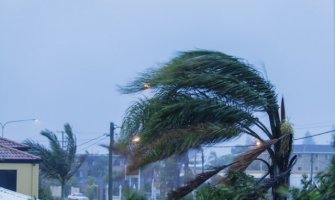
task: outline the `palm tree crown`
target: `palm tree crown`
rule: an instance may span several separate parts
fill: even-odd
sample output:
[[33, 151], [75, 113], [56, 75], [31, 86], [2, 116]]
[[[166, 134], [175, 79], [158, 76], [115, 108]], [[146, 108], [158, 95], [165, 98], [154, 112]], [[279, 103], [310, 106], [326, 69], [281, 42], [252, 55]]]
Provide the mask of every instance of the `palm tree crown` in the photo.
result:
[[[243, 60], [219, 52], [207, 51], [192, 51], [182, 53], [158, 69], [152, 69], [140, 75], [137, 79], [120, 90], [126, 94], [139, 92], [149, 88], [152, 93], [152, 98], [143, 98], [136, 102], [127, 110], [122, 127], [123, 142], [129, 143], [134, 134], [140, 134], [141, 142], [134, 148], [134, 158], [132, 166], [134, 168], [167, 158], [174, 154], [181, 154], [193, 148], [197, 148], [205, 144], [213, 144], [234, 138], [244, 133], [252, 136], [263, 142], [267, 139], [277, 139], [282, 137], [281, 125], [285, 118], [280, 118], [277, 97], [271, 83], [264, 79], [259, 72]], [[276, 144], [274, 150], [267, 148], [274, 163], [281, 155], [288, 159], [290, 151], [289, 149], [284, 156], [276, 153], [281, 147], [281, 142]], [[266, 113], [270, 123], [270, 130], [259, 120], [257, 113]], [[279, 166], [280, 170], [286, 170], [288, 165], [284, 166]], [[267, 138], [262, 137], [261, 131]]]
[[26, 140], [25, 143], [30, 147], [29, 152], [36, 155], [41, 156], [42, 160], [40, 167], [41, 172], [44, 177], [54, 179], [59, 181], [62, 187], [62, 198], [64, 198], [64, 187], [65, 185], [77, 171], [84, 161], [87, 155], [83, 155], [79, 157], [79, 161], [76, 155], [76, 149], [77, 149], [75, 137], [69, 124], [65, 124], [64, 127], [66, 145], [62, 146], [57, 137], [54, 133], [48, 130], [42, 131], [41, 134], [48, 139], [49, 143], [49, 148], [46, 147], [34, 141]]

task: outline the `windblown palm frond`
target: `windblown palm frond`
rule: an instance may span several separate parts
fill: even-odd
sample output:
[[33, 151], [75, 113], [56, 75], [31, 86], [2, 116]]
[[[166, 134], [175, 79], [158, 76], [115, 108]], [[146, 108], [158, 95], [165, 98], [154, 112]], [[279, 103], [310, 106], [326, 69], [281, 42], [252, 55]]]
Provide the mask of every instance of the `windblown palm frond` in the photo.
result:
[[246, 152], [242, 154], [235, 159], [235, 164], [230, 167], [228, 173], [244, 172], [249, 165], [262, 153], [272, 146], [274, 144], [278, 142], [278, 139], [272, 139], [274, 140], [269, 140], [261, 143], [261, 145], [257, 146], [257, 147]]
[[224, 166], [217, 167], [213, 170], [202, 173], [197, 175], [195, 179], [191, 181], [186, 185], [177, 189], [177, 190], [169, 192], [168, 199], [171, 200], [179, 199], [185, 196], [192, 191], [198, 187], [206, 181], [226, 168], [234, 164], [235, 162], [232, 163], [227, 165], [222, 165]]
[[136, 169], [147, 164], [170, 157], [174, 154], [182, 154], [190, 149], [195, 149], [200, 147], [200, 145], [205, 144], [218, 143], [216, 142], [227, 140], [234, 137], [240, 133], [240, 129], [231, 127], [224, 127], [223, 125], [207, 124], [198, 124], [198, 125], [183, 129], [171, 129], [163, 133], [162, 136], [150, 144], [138, 146], [138, 147], [134, 149], [133, 161], [129, 167], [130, 170]]
[[189, 95], [205, 96], [212, 97], [216, 96], [233, 104], [240, 105], [254, 109], [269, 110], [273, 110], [278, 108], [276, 96], [270, 83], [264, 80], [264, 78], [251, 66], [240, 59], [219, 52], [205, 51], [193, 51], [183, 53], [179, 56], [168, 63], [161, 68], [154, 70], [150, 70], [146, 73], [144, 73], [137, 79], [126, 87], [121, 88], [121, 92], [126, 93], [134, 93], [147, 89], [143, 86], [148, 83], [151, 88], [155, 90], [157, 95], [166, 94], [173, 95], [177, 92], [183, 93]]
[[[152, 93], [152, 97], [138, 100], [127, 111], [123, 121], [121, 132], [123, 143], [132, 146], [132, 153], [133, 163], [129, 166], [133, 169], [156, 161], [165, 159], [175, 154], [181, 154], [186, 152], [190, 149], [197, 148], [204, 144], [213, 144], [231, 139], [245, 132], [263, 142], [264, 146], [245, 156], [248, 162], [236, 164], [236, 169], [243, 170], [256, 158], [259, 152], [268, 151], [272, 160], [274, 167], [279, 168], [275, 173], [279, 171], [284, 172], [287, 168], [287, 162], [280, 165], [280, 159], [289, 157], [290, 151], [286, 151], [281, 157], [277, 155], [281, 146], [276, 140], [282, 137], [281, 126], [282, 122], [278, 112], [279, 108], [276, 95], [273, 86], [252, 66], [241, 59], [218, 52], [201, 50], [185, 52], [165, 64], [161, 68], [151, 69], [141, 75], [127, 86], [121, 88], [120, 91], [125, 94], [140, 92], [149, 88]], [[270, 130], [256, 117], [259, 112], [268, 114]], [[140, 142], [133, 149], [132, 139], [135, 134], [141, 137]], [[253, 126], [262, 131], [268, 138], [263, 138], [254, 130]], [[275, 143], [275, 148], [269, 148]], [[268, 139], [272, 141], [264, 143]]]
[[126, 142], [131, 138], [137, 133], [142, 130], [143, 126], [143, 125], [148, 119], [150, 114], [150, 110], [153, 109], [152, 106], [149, 105], [150, 101], [149, 99], [139, 99], [139, 100], [132, 105], [132, 106], [127, 109], [124, 120], [123, 120], [121, 128], [122, 130], [121, 140], [122, 142]]
[[45, 136], [49, 141], [49, 149], [40, 144], [34, 141], [30, 140], [26, 140], [24, 143], [29, 146], [29, 152], [33, 154], [41, 157], [42, 161], [40, 168], [43, 176], [47, 178], [55, 179], [59, 181], [63, 187], [77, 171], [83, 163], [87, 155], [82, 155], [77, 158], [76, 155], [76, 140], [71, 128], [69, 124], [65, 124], [64, 128], [66, 136], [66, 146], [62, 147], [62, 146], [57, 137], [53, 132], [46, 130], [41, 132], [41, 135]]
[[229, 174], [232, 174], [238, 172], [244, 172], [245, 169], [262, 153], [268, 149], [271, 145], [275, 144], [278, 140], [274, 140], [266, 141], [263, 144], [242, 154], [235, 159], [231, 164], [218, 167], [213, 170], [203, 173], [199, 174], [195, 179], [190, 182], [185, 186], [181, 187], [174, 191], [170, 192], [169, 199], [179, 199], [183, 197], [195, 189], [210, 178], [218, 173], [224, 169], [228, 168], [227, 176], [224, 177], [221, 181], [221, 183], [230, 184], [231, 182]]

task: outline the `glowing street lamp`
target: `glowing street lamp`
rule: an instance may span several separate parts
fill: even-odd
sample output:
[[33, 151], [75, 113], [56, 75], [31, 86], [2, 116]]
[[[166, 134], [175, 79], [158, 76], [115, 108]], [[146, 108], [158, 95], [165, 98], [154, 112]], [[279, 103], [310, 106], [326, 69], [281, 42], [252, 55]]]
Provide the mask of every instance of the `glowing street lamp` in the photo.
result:
[[144, 83], [143, 86], [145, 89], [149, 89], [151, 87], [149, 83]]
[[134, 138], [132, 140], [133, 143], [136, 144], [140, 142], [140, 137], [138, 136], [134, 136]]
[[2, 137], [4, 137], [4, 129], [6, 126], [7, 125], [11, 123], [15, 123], [24, 122], [31, 121], [38, 122], [38, 119], [34, 118], [30, 119], [26, 119], [18, 120], [13, 120], [2, 123], [0, 121], [0, 124], [2, 132]]

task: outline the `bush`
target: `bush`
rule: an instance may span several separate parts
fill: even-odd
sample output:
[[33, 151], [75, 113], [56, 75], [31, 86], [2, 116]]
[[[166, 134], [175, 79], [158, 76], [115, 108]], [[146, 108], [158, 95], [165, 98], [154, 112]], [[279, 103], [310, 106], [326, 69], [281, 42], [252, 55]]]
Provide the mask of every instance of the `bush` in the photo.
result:
[[197, 200], [206, 200], [210, 199], [217, 200], [248, 200], [265, 199], [266, 191], [261, 188], [255, 179], [251, 176], [247, 175], [243, 173], [234, 173], [229, 175], [229, 179], [231, 180], [232, 184], [228, 185], [224, 185], [224, 184], [216, 186], [209, 185], [202, 188], [197, 191]]

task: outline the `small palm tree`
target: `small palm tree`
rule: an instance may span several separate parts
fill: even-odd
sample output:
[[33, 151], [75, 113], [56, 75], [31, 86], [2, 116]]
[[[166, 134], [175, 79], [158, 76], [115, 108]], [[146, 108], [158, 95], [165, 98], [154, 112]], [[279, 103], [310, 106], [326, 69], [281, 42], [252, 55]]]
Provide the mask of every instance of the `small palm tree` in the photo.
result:
[[[263, 151], [268, 151], [272, 162], [267, 164], [271, 180], [267, 185], [273, 188], [273, 195], [276, 200], [281, 198], [276, 191], [280, 186], [287, 186], [288, 184], [290, 170], [294, 161], [290, 159], [293, 132], [290, 124], [285, 121], [284, 101], [282, 101], [281, 116], [274, 87], [265, 79], [249, 64], [242, 60], [219, 52], [207, 51], [191, 51], [183, 53], [164, 65], [160, 68], [150, 70], [142, 74], [134, 81], [120, 90], [124, 93], [128, 94], [140, 92], [150, 88], [153, 97], [141, 99], [133, 104], [126, 112], [122, 127], [123, 143], [130, 143], [135, 134], [141, 135], [141, 140], [133, 150], [133, 162], [130, 168], [134, 168], [168, 158], [175, 154], [180, 155], [191, 149], [199, 149], [203, 145], [213, 144], [235, 138], [243, 134], [247, 134], [266, 144], [265, 148], [258, 149], [242, 158], [249, 159], [246, 163], [240, 159], [238, 165], [248, 165]], [[264, 124], [258, 116], [267, 116], [269, 125]], [[240, 169], [245, 169], [247, 166], [235, 166], [231, 168]]]
[[77, 171], [83, 163], [87, 155], [82, 155], [77, 158], [76, 155], [77, 146], [75, 137], [69, 124], [65, 124], [64, 127], [66, 144], [63, 148], [57, 137], [54, 133], [48, 130], [41, 131], [41, 134], [49, 140], [49, 148], [46, 147], [34, 141], [30, 140], [26, 140], [24, 143], [30, 147], [29, 152], [33, 154], [41, 157], [42, 161], [40, 168], [41, 173], [44, 177], [54, 179], [60, 182], [61, 188], [61, 199], [64, 200], [65, 198], [65, 185]]

